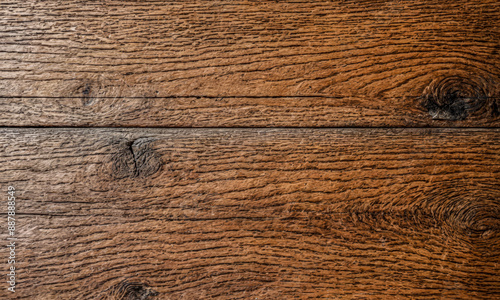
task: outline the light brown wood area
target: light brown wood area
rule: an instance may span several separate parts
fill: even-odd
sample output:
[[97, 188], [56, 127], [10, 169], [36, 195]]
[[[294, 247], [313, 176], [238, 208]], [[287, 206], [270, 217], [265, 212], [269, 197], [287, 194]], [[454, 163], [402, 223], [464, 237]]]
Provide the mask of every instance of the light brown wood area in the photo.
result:
[[[17, 191], [19, 254], [19, 289], [15, 299], [154, 299], [233, 299], [388, 299], [493, 299], [500, 294], [499, 186], [500, 159], [499, 130], [405, 129], [39, 129], [2, 129], [0, 140], [0, 186], [13, 185]], [[6, 220], [2, 217], [0, 226], [5, 227]], [[6, 295], [6, 289], [0, 289], [0, 295]]]
[[[297, 127], [394, 127], [423, 126], [498, 127], [500, 116], [500, 7], [497, 0], [449, 1], [226, 1], [199, 0], [190, 1], [2, 1], [0, 25], [0, 96], [10, 100], [14, 97], [29, 97], [23, 100], [14, 100], [16, 104], [31, 107], [33, 102], [49, 101], [44, 110], [23, 109], [29, 117], [20, 122], [20, 126], [136, 126], [144, 120], [130, 120], [126, 114], [139, 109], [147, 118], [143, 126], [206, 127], [265, 127], [274, 126]], [[116, 119], [106, 114], [116, 99], [130, 104], [121, 106]], [[2, 116], [0, 123], [5, 126], [17, 124]], [[97, 116], [93, 119], [80, 117], [89, 110]], [[62, 97], [66, 100], [41, 100], [35, 97]], [[73, 97], [82, 102], [75, 111]], [[59, 107], [56, 114], [49, 109]], [[41, 119], [33, 117], [43, 112]], [[14, 113], [16, 120], [22, 116]]]

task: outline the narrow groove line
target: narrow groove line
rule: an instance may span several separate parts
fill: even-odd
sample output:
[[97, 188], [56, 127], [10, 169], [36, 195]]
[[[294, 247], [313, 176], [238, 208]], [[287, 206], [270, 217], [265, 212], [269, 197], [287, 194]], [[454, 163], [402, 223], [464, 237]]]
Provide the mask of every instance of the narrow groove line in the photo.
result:
[[70, 126], [66, 125], [62, 126], [56, 126], [52, 125], [48, 126], [41, 125], [37, 126], [21, 126], [11, 125], [7, 126], [3, 125], [0, 129], [63, 129], [67, 130], [78, 129], [108, 129], [112, 130], [117, 129], [139, 129], [143, 130], [150, 129], [163, 129], [167, 130], [172, 129], [198, 130], [203, 129], [240, 130], [256, 130], [269, 129], [270, 131], [282, 129], [285, 130], [340, 130], [344, 129], [349, 130], [358, 129], [362, 130], [381, 129], [385, 129], [389, 130], [394, 129], [405, 129], [409, 130], [420, 129], [445, 130], [467, 131], [470, 130], [491, 130], [495, 131], [500, 128], [500, 126], [496, 127], [486, 127], [482, 126], [474, 127], [448, 127], [438, 126], [434, 127], [430, 125], [428, 126], [418, 126], [412, 127], [408, 126], [404, 127], [398, 126], [351, 126], [331, 127], [333, 126], [323, 127], [299, 126], [295, 127], [289, 126], [277, 126], [273, 127], [269, 126], [233, 126], [229, 127], [217, 126], [202, 126], [198, 127], [194, 126], [190, 127], [182, 126], [148, 126], [144, 127], [136, 126], [96, 126], [92, 125], [86, 126]]
[[[287, 98], [315, 98], [336, 99], [340, 99], [349, 98], [353, 96], [337, 96], [315, 95], [296, 95], [292, 96], [288, 95], [282, 96], [270, 96], [248, 95], [249, 96], [241, 95], [219, 96], [191, 95], [168, 95], [166, 96], [131, 97], [125, 96], [114, 97], [98, 96], [92, 96], [93, 99], [111, 99], [115, 100], [124, 99], [162, 99], [175, 98], [179, 99], [188, 98], [207, 98], [211, 99], [230, 98], [240, 98], [261, 99], [272, 98], [276, 99]], [[12, 98], [21, 99], [82, 99], [82, 97], [68, 96], [56, 96], [58, 97], [50, 96], [12, 96], [0, 95], [0, 99], [8, 99]], [[500, 97], [479, 97], [468, 97], [468, 99], [500, 99]], [[401, 96], [404, 97], [419, 98], [423, 96], [415, 96], [410, 95], [406, 96]]]

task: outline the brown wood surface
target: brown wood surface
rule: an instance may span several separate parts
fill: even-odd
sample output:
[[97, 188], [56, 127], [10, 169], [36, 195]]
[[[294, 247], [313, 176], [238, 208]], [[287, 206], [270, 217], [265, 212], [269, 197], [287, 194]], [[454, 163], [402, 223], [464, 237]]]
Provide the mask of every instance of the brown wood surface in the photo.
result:
[[408, 98], [388, 103], [384, 100], [368, 99], [360, 97], [339, 98], [331, 97], [252, 97], [188, 97], [111, 99], [107, 98], [10, 98], [0, 99], [0, 126], [107, 127], [500, 127], [500, 114], [497, 110], [497, 102], [500, 108], [500, 98], [485, 100], [480, 109], [474, 109], [464, 101], [460, 106], [447, 105], [430, 111], [422, 104], [427, 102], [421, 98]]
[[[497, 0], [446, 1], [222, 1], [204, 0], [182, 1], [59, 1], [10, 0], [0, 3], [0, 95], [2, 99], [0, 126], [87, 126], [262, 127], [276, 126], [295, 127], [390, 127], [425, 126], [498, 127], [500, 120], [500, 7]], [[58, 99], [40, 99], [36, 97], [63, 97]], [[110, 111], [119, 109], [114, 119]]]
[[[30, 129], [4, 129], [0, 133], [0, 188], [5, 197], [7, 185], [14, 185], [17, 191], [19, 277], [17, 299], [393, 299], [498, 299], [500, 295], [500, 149], [498, 129]], [[1, 217], [0, 228], [6, 227], [6, 218]], [[7, 295], [6, 289], [1, 288], [0, 299]], [[3, 204], [0, 209], [4, 217], [7, 209]], [[0, 239], [5, 241], [6, 233], [2, 230]], [[6, 262], [2, 258], [1, 265], [5, 271]]]
[[500, 299], [500, 5], [497, 0], [331, 1], [223, 1], [213, 0], [155, 1], [8, 0], [0, 2], [0, 240], [7, 245], [7, 187], [16, 187], [16, 294], [7, 291], [8, 247], [0, 247], [1, 299], [51, 300], [256, 299]]

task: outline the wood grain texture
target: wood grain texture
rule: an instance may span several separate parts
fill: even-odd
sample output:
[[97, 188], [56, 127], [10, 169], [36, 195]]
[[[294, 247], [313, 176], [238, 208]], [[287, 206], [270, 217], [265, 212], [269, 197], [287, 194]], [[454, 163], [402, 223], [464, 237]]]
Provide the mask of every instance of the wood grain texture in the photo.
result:
[[392, 102], [374, 99], [369, 101], [362, 97], [336, 98], [332, 97], [195, 97], [141, 98], [122, 98], [116, 99], [83, 97], [81, 98], [9, 98], [0, 99], [0, 126], [18, 127], [29, 126], [70, 127], [246, 127], [500, 127], [500, 113], [497, 113], [497, 104], [500, 99], [488, 99], [476, 108], [456, 98], [458, 105], [449, 104], [441, 108], [425, 106], [428, 101], [423, 98], [407, 98]]
[[[269, 117], [277, 118], [276, 126], [363, 126], [367, 124], [382, 127], [405, 126], [498, 126], [500, 115], [500, 7], [497, 0], [445, 1], [207, 1], [57, 1], [2, 1], [0, 25], [0, 96], [28, 108], [35, 99], [19, 100], [12, 97], [62, 97], [67, 100], [49, 100], [49, 106], [72, 107], [75, 97], [87, 105], [97, 101], [105, 107], [121, 98], [133, 111], [142, 108], [151, 115], [146, 126], [210, 126], [269, 126]], [[94, 126], [134, 126], [139, 122], [121, 118], [114, 119], [102, 113], [75, 124], [84, 112], [74, 111], [59, 117], [44, 110], [45, 118], [35, 119], [37, 111], [30, 109], [31, 118], [22, 121], [22, 126], [36, 126], [36, 122], [50, 126], [79, 126], [86, 122]], [[159, 102], [166, 111], [156, 111]], [[142, 100], [122, 99], [139, 96]], [[320, 106], [323, 114], [315, 113]], [[3, 118], [0, 125], [9, 122]]]
[[[498, 299], [500, 295], [500, 176], [500, 130], [458, 129], [96, 129], [2, 129], [0, 137], [0, 187], [4, 194], [9, 183], [17, 188], [19, 288], [16, 299], [364, 299]], [[5, 297], [6, 289], [0, 289], [0, 297]], [[0, 226], [4, 228], [6, 220], [2, 216]], [[1, 212], [5, 217], [6, 207], [0, 206]]]

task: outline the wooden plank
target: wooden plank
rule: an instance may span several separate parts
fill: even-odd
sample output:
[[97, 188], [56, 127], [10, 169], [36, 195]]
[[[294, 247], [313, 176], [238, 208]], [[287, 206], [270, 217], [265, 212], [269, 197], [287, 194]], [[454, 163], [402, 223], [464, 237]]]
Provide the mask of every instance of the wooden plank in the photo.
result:
[[[500, 113], [496, 112], [500, 104], [500, 98], [488, 99], [489, 103], [476, 110], [467, 104], [458, 109], [453, 104], [439, 108], [430, 108], [425, 106], [426, 100], [422, 98], [407, 98], [386, 104], [383, 100], [370, 100], [360, 97], [337, 98], [333, 97], [228, 97], [188, 97], [111, 99], [107, 98], [83, 98], [16, 98], [0, 99], [0, 126], [96, 127], [500, 127]], [[461, 115], [462, 120], [454, 118]]]
[[[147, 126], [267, 126], [266, 112], [277, 118], [277, 126], [378, 126], [498, 126], [500, 99], [500, 10], [497, 0], [473, 0], [465, 2], [428, 0], [424, 1], [221, 1], [203, 0], [172, 2], [159, 1], [57, 1], [11, 0], [2, 2], [0, 26], [0, 96], [29, 107], [37, 99], [19, 100], [11, 97], [60, 97], [81, 99], [85, 106], [99, 101], [105, 108], [118, 99], [132, 102], [130, 109], [139, 111], [145, 101], [144, 114], [150, 116]], [[89, 120], [80, 121], [80, 111], [63, 115], [64, 126], [79, 126], [84, 123], [123, 126], [139, 121], [108, 117], [104, 112]], [[46, 118], [35, 119], [37, 112], [31, 109], [32, 118], [21, 123], [30, 126], [60, 124], [56, 114], [47, 113]], [[49, 100], [49, 106], [73, 107], [73, 100]], [[155, 110], [161, 101], [167, 111], [159, 113]], [[228, 112], [208, 117], [212, 109]], [[145, 100], [123, 100], [130, 97], [138, 97]], [[324, 110], [323, 114], [315, 113], [318, 106]], [[449, 121], [465, 120], [456, 124]]]
[[[155, 295], [160, 299], [321, 299], [385, 299], [389, 298], [410, 299], [494, 299], [500, 297], [500, 189], [500, 130], [456, 129], [78, 129], [4, 129], [0, 137], [0, 183], [2, 198], [7, 199], [7, 185], [15, 186], [17, 194], [17, 252], [18, 288], [15, 299], [90, 299], [110, 297], [116, 299], [143, 299]], [[1, 205], [0, 227], [6, 228], [6, 205]], [[7, 234], [2, 229], [0, 237], [5, 242]], [[5, 298], [7, 291], [2, 287], [0, 297]], [[6, 270], [6, 261], [1, 259], [2, 270]]]

